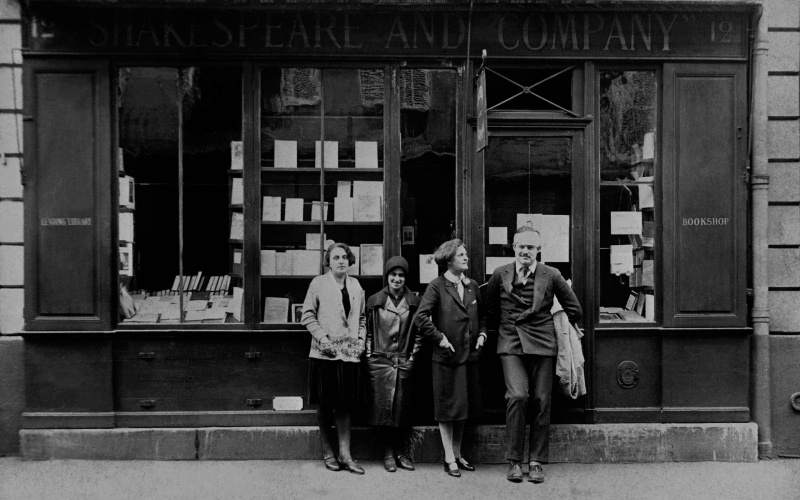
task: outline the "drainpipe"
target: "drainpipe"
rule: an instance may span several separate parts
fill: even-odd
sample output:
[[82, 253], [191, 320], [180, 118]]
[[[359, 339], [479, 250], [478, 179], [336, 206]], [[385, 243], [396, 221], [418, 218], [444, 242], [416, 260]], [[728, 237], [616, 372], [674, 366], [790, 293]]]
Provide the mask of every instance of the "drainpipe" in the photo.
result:
[[767, 97], [768, 71], [767, 64], [768, 46], [766, 21], [763, 17], [763, 5], [758, 5], [756, 12], [755, 21], [757, 28], [753, 54], [752, 165], [752, 172], [750, 185], [752, 222], [752, 270], [754, 297], [752, 313], [753, 331], [751, 350], [752, 360], [752, 418], [758, 426], [758, 458], [772, 458], [771, 424], [769, 311], [768, 296], [768, 195], [769, 182], [768, 167]]

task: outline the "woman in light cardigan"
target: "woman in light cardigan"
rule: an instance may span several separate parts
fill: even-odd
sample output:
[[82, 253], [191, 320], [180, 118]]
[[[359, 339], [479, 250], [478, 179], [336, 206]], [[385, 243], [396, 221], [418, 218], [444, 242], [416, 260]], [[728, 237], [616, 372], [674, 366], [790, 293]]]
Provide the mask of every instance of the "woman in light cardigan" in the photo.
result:
[[[318, 419], [324, 463], [328, 470], [337, 471], [344, 469], [356, 474], [363, 474], [365, 470], [352, 459], [350, 447], [351, 410], [352, 404], [365, 401], [365, 387], [360, 366], [360, 359], [365, 350], [366, 321], [363, 291], [358, 281], [347, 275], [348, 268], [355, 262], [355, 256], [345, 243], [336, 243], [329, 247], [325, 256], [325, 264], [330, 268], [330, 272], [312, 279], [303, 306], [302, 323], [311, 334], [309, 385], [310, 392], [309, 403], [319, 405]], [[338, 460], [334, 453], [329, 432], [334, 420], [337, 432], [339, 447]]]

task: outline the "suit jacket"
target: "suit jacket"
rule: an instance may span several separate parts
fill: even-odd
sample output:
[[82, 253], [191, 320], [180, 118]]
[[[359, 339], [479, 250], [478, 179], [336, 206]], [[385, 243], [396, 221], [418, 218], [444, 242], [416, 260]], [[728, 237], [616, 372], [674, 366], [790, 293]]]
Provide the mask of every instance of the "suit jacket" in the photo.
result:
[[[440, 275], [429, 284], [422, 299], [415, 319], [415, 323], [422, 338], [430, 339], [434, 343], [432, 357], [433, 361], [444, 364], [458, 364], [478, 360], [479, 352], [475, 347], [480, 332], [486, 332], [485, 312], [482, 298], [479, 292], [477, 283], [472, 279], [464, 288], [464, 301], [460, 299], [455, 285]], [[453, 346], [455, 353], [448, 348], [442, 348], [438, 345], [445, 336]]]
[[533, 354], [547, 356], [557, 356], [557, 345], [554, 323], [550, 311], [553, 305], [553, 297], [556, 296], [571, 323], [575, 323], [582, 318], [582, 309], [572, 289], [557, 269], [538, 262], [534, 273], [534, 287], [532, 305], [516, 316], [510, 311], [517, 308], [511, 303], [524, 304], [521, 298], [511, 292], [516, 273], [515, 262], [496, 269], [488, 282], [486, 294], [487, 308], [487, 325], [490, 333], [498, 332], [497, 354]]

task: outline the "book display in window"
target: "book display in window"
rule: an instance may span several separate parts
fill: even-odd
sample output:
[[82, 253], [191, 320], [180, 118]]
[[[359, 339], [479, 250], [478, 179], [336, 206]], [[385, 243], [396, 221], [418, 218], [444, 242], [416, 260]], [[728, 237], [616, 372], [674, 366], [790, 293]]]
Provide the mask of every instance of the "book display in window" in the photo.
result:
[[650, 322], [655, 322], [656, 218], [654, 189], [657, 170], [656, 98], [657, 94], [655, 75], [653, 71], [602, 71], [600, 76], [601, 155], [600, 162], [600, 215], [601, 219], [600, 250], [600, 323]]
[[324, 262], [325, 250], [336, 241], [348, 244], [357, 258], [348, 273], [357, 278], [368, 295], [382, 286], [384, 198], [384, 150], [383, 70], [296, 68], [268, 68], [261, 71], [261, 222], [260, 226], [261, 316], [263, 324], [286, 324], [298, 322], [289, 305], [303, 303], [311, 279], [327, 271]]
[[244, 145], [242, 141], [242, 74], [240, 68], [215, 66], [182, 68], [156, 67], [121, 68], [119, 72], [119, 205], [120, 281], [128, 287], [137, 313], [120, 321], [126, 325], [168, 324], [185, 325], [241, 322], [243, 318], [244, 252]]

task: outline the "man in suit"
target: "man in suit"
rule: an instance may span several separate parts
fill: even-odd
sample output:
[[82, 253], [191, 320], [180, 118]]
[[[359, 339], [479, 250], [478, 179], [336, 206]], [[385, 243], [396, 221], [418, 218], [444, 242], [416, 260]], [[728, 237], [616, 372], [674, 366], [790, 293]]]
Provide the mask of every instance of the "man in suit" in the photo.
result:
[[[529, 461], [528, 480], [537, 483], [544, 482], [544, 473], [541, 464], [548, 462], [551, 393], [557, 353], [557, 342], [553, 320], [550, 311], [556, 296], [572, 324], [582, 318], [582, 309], [570, 286], [557, 269], [537, 262], [535, 257], [542, 247], [541, 234], [529, 225], [518, 229], [514, 237], [515, 262], [496, 269], [488, 283], [486, 295], [488, 332], [498, 335], [497, 351], [503, 367], [507, 402], [506, 421], [507, 459], [510, 463], [507, 475], [508, 481], [519, 482], [523, 481], [522, 462]], [[523, 456], [527, 421], [531, 426], [528, 458]]]

